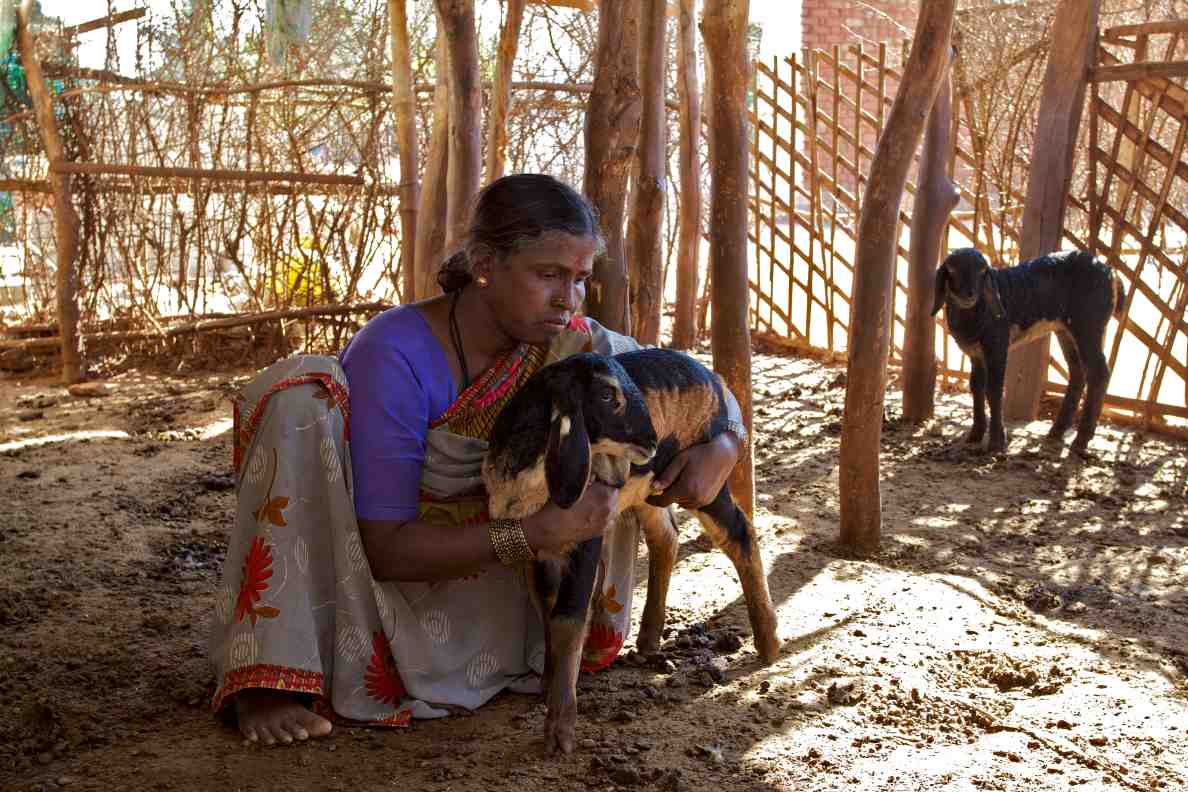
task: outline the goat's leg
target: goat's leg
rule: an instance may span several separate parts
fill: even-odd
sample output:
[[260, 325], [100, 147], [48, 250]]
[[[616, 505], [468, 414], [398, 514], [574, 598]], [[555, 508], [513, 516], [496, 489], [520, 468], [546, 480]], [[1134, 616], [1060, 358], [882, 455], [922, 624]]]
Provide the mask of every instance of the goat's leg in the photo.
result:
[[1085, 347], [1093, 341], [1086, 342], [1082, 336], [1082, 345], [1087, 391], [1077, 432], [1072, 445], [1072, 451], [1082, 455], [1087, 454], [1089, 442], [1095, 432], [1110, 376], [1108, 362], [1100, 346], [1090, 349]]
[[603, 538], [597, 537], [580, 544], [569, 555], [546, 627], [546, 668], [545, 693], [546, 697], [545, 748], [550, 755], [559, 750], [570, 754], [575, 748], [577, 714], [576, 687], [583, 647], [591, 614], [592, 596], [599, 570]]
[[1069, 378], [1067, 389], [1062, 402], [1060, 410], [1048, 434], [1051, 439], [1062, 439], [1063, 435], [1072, 425], [1085, 385], [1085, 369], [1081, 361], [1078, 346], [1065, 331], [1055, 333], [1068, 364]]
[[677, 530], [670, 509], [641, 504], [634, 510], [644, 534], [648, 549], [649, 566], [646, 601], [636, 642], [639, 651], [647, 653], [658, 650], [662, 636], [666, 613], [666, 599], [679, 545]]
[[541, 692], [547, 692], [554, 672], [551, 653], [550, 616], [553, 610], [564, 569], [561, 560], [555, 559], [534, 561], [526, 570], [526, 585], [530, 599], [543, 625], [545, 652], [544, 668], [541, 677]]
[[728, 487], [724, 485], [713, 502], [696, 513], [705, 532], [717, 547], [725, 553], [734, 565], [741, 584], [758, 653], [765, 662], [771, 663], [778, 657], [780, 645], [776, 632], [777, 618], [768, 589], [765, 571], [754, 527], [730, 495]]
[[1006, 439], [1002, 413], [1002, 407], [1007, 359], [1007, 346], [1004, 342], [1001, 351], [988, 353], [985, 361], [986, 375], [986, 387], [990, 411], [989, 439], [988, 450], [992, 453], [1001, 452], [1006, 449]]
[[971, 359], [971, 371], [970, 384], [974, 405], [973, 425], [965, 440], [966, 444], [976, 445], [980, 444], [984, 438], [986, 427], [985, 403], [986, 397], [986, 367], [984, 358], [974, 355]]

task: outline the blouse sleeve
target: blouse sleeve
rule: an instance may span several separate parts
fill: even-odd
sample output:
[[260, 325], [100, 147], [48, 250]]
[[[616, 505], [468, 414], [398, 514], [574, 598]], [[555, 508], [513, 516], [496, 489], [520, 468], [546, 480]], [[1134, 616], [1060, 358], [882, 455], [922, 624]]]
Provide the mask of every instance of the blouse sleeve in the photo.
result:
[[351, 417], [351, 454], [356, 514], [359, 519], [406, 521], [416, 518], [430, 414], [430, 397], [410, 362], [394, 343], [384, 343], [383, 339], [358, 337], [344, 356], [343, 365], [349, 384]]

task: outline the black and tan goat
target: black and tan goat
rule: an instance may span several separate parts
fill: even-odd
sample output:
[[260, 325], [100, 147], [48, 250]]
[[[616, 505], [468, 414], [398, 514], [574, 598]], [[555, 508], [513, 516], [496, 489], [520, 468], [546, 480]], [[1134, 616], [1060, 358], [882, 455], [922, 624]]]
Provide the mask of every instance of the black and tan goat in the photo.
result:
[[1120, 280], [1111, 268], [1086, 251], [1075, 251], [1046, 255], [1009, 268], [995, 270], [978, 250], [964, 247], [949, 254], [936, 272], [933, 314], [945, 306], [947, 329], [971, 360], [971, 389], [974, 399], [974, 422], [966, 442], [980, 445], [986, 430], [985, 401], [988, 394], [990, 404], [989, 451], [1002, 451], [1006, 445], [1001, 409], [1009, 348], [1035, 339], [1054, 330], [1068, 364], [1069, 380], [1063, 403], [1048, 436], [1059, 440], [1071, 426], [1083, 391], [1087, 390], [1078, 429], [1071, 448], [1084, 455], [1096, 427], [1111, 372], [1103, 350], [1106, 327], [1111, 314], [1121, 318], [1122, 296]]
[[[665, 510], [646, 504], [652, 481], [680, 451], [725, 432], [727, 417], [720, 378], [688, 356], [671, 350], [645, 349], [610, 357], [586, 353], [566, 359], [539, 371], [504, 408], [492, 432], [483, 471], [492, 517], [521, 518], [539, 511], [550, 498], [564, 509], [576, 503], [592, 479], [620, 488], [618, 511], [635, 508], [649, 551], [648, 595], [636, 644], [642, 652], [658, 650], [665, 618], [665, 602], [678, 548], [676, 529]], [[560, 558], [538, 560], [528, 576], [533, 595], [545, 623], [546, 663], [543, 684], [547, 707], [545, 741], [547, 751], [573, 751], [576, 722], [576, 684], [582, 647], [588, 630], [593, 592], [600, 589], [602, 539], [584, 542]], [[696, 512], [704, 531], [731, 560], [740, 578], [757, 649], [767, 663], [778, 655], [777, 623], [753, 526], [724, 485], [713, 502]]]

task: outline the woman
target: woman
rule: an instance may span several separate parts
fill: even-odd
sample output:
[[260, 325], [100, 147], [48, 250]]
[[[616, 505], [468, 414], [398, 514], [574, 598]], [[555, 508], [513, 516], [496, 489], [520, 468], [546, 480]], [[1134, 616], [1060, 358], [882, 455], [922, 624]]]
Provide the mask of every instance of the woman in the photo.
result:
[[[213, 707], [235, 713], [245, 738], [270, 744], [329, 734], [332, 720], [404, 726], [410, 718], [444, 716], [450, 707], [476, 708], [504, 688], [531, 690], [543, 665], [543, 629], [520, 579], [520, 564], [537, 553], [604, 534], [605, 582], [583, 656], [583, 669], [599, 669], [614, 660], [628, 628], [638, 532], [632, 514], [623, 514], [608, 531], [619, 493], [595, 483], [573, 507], [564, 511], [552, 504], [520, 523], [488, 523], [479, 472], [487, 434], [502, 405], [539, 367], [585, 349], [610, 355], [638, 347], [634, 341], [576, 316], [603, 241], [592, 209], [577, 192], [548, 176], [523, 174], [501, 178], [479, 193], [464, 249], [444, 263], [438, 278], [445, 295], [377, 315], [354, 337], [340, 359], [305, 356], [280, 361], [256, 378], [236, 407], [236, 467], [239, 474], [238, 511], [217, 603], [211, 654], [219, 679]], [[739, 429], [681, 453], [659, 479], [654, 505], [702, 506], [714, 498], [739, 456], [746, 435]]]

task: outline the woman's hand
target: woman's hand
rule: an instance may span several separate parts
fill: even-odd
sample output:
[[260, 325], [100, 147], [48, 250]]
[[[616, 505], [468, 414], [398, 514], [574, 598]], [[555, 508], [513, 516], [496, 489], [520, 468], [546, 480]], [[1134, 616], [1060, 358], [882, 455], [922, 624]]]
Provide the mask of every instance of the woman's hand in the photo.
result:
[[729, 432], [723, 432], [712, 440], [692, 446], [678, 453], [662, 473], [652, 484], [652, 495], [646, 499], [649, 504], [662, 507], [675, 503], [686, 509], [697, 509], [707, 505], [715, 499], [741, 455], [741, 444], [738, 438]]
[[569, 509], [562, 509], [550, 501], [539, 512], [523, 519], [522, 526], [529, 544], [535, 552], [554, 551], [604, 534], [617, 513], [619, 490], [593, 480], [578, 500]]

